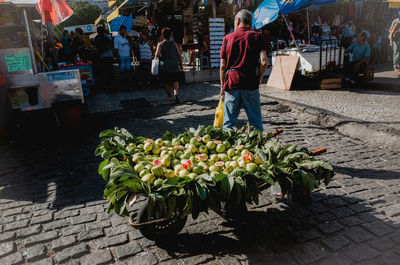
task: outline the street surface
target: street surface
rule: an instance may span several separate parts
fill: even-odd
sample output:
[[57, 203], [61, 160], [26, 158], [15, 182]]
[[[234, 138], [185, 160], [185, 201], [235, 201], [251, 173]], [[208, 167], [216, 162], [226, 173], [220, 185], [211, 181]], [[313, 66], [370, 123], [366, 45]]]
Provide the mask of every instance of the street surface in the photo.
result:
[[[129, 95], [133, 98], [145, 97], [152, 106], [140, 111], [132, 107], [130, 112], [91, 115], [86, 124], [87, 132], [70, 134], [73, 140], [61, 137], [55, 143], [41, 144], [39, 138], [27, 138], [25, 144], [0, 147], [0, 264], [175, 264], [221, 264], [225, 265], [246, 264], [317, 264], [321, 265], [374, 264], [400, 264], [400, 153], [361, 142], [299, 119], [296, 113], [269, 97], [262, 97], [262, 108], [265, 131], [272, 131], [281, 127], [285, 131], [280, 137], [284, 143], [293, 143], [313, 149], [326, 146], [329, 152], [321, 156], [335, 166], [336, 175], [330, 184], [313, 193], [313, 204], [307, 208], [274, 198], [268, 190], [263, 192], [259, 205], [250, 206], [246, 224], [231, 224], [212, 212], [201, 214], [197, 220], [190, 219], [176, 241], [158, 245], [142, 237], [139, 231], [129, 227], [127, 218], [107, 214], [103, 208], [108, 204], [101, 198], [105, 183], [97, 173], [98, 159], [93, 156], [100, 130], [116, 126], [124, 127], [136, 135], [155, 137], [161, 136], [167, 129], [179, 133], [185, 128], [202, 124], [212, 124], [219, 91], [217, 85], [201, 84], [183, 87], [181, 95], [182, 104], [175, 106], [165, 105], [165, 94], [161, 89], [135, 92]], [[97, 95], [109, 104], [105, 107], [89, 101], [89, 110], [106, 112], [116, 106], [115, 111], [127, 110], [130, 106], [121, 107], [119, 94]], [[245, 115], [242, 111], [240, 124], [245, 124]], [[394, 113], [388, 119], [399, 117]], [[386, 100], [384, 94], [380, 100]]]

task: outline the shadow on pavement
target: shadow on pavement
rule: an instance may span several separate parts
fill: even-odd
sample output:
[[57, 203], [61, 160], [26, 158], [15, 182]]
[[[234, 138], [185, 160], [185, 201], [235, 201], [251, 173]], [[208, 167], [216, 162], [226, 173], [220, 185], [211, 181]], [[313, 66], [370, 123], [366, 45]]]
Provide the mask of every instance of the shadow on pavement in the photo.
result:
[[381, 179], [387, 180], [392, 179], [399, 179], [400, 177], [400, 171], [393, 171], [380, 169], [362, 168], [354, 168], [338, 166], [334, 166], [335, 172], [349, 175], [352, 177], [362, 178]]
[[[248, 264], [268, 264], [260, 262], [273, 262], [269, 264], [292, 264], [293, 258], [302, 264], [316, 261], [329, 256], [334, 252], [339, 255], [355, 256], [355, 258], [363, 259], [353, 248], [358, 248], [351, 241], [359, 242], [370, 241], [394, 232], [395, 223], [390, 221], [384, 221], [376, 216], [380, 214], [362, 200], [349, 196], [336, 196], [314, 193], [313, 205], [306, 207], [301, 207], [289, 202], [285, 205], [279, 204], [276, 210], [273, 205], [264, 210], [252, 209], [244, 218], [245, 224], [220, 222], [218, 218], [208, 222], [210, 227], [216, 222], [219, 227], [219, 231], [208, 233], [181, 233], [176, 239], [165, 242], [157, 242], [157, 246], [167, 251], [171, 257], [187, 258], [205, 254], [209, 254], [219, 257], [223, 257], [227, 255], [244, 256]], [[275, 263], [271, 260], [284, 253], [288, 261], [283, 263]], [[328, 264], [351, 264], [346, 262], [347, 258], [343, 257], [343, 263], [325, 263]], [[367, 258], [370, 254], [364, 254]], [[207, 226], [206, 222], [203, 227]]]

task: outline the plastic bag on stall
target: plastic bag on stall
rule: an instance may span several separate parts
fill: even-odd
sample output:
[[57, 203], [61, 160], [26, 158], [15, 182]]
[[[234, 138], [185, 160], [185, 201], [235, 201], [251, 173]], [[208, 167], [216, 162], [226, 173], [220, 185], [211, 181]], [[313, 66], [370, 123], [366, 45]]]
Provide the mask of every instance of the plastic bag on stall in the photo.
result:
[[214, 127], [222, 127], [223, 123], [224, 109], [224, 102], [222, 97], [221, 97], [218, 105], [216, 109], [215, 117], [214, 122]]
[[158, 75], [159, 71], [159, 59], [154, 59], [152, 60], [151, 71], [152, 75]]

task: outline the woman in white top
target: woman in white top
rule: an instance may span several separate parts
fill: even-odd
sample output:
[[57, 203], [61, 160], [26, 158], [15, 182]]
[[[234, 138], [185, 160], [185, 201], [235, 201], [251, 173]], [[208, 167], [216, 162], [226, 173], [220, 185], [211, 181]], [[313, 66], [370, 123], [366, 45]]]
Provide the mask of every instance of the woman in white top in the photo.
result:
[[140, 34], [141, 40], [139, 45], [140, 71], [140, 77], [139, 86], [144, 85], [142, 84], [150, 85], [151, 83], [151, 64], [154, 52], [152, 43], [148, 40], [146, 35], [142, 31]]

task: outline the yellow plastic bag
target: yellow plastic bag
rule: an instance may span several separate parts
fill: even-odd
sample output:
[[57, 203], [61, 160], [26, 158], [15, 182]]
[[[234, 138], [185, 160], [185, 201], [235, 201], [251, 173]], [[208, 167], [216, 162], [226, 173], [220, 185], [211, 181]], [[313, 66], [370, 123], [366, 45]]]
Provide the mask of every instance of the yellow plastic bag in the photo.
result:
[[222, 127], [223, 123], [224, 109], [224, 102], [222, 97], [221, 97], [218, 105], [216, 109], [215, 117], [214, 122], [214, 127]]

